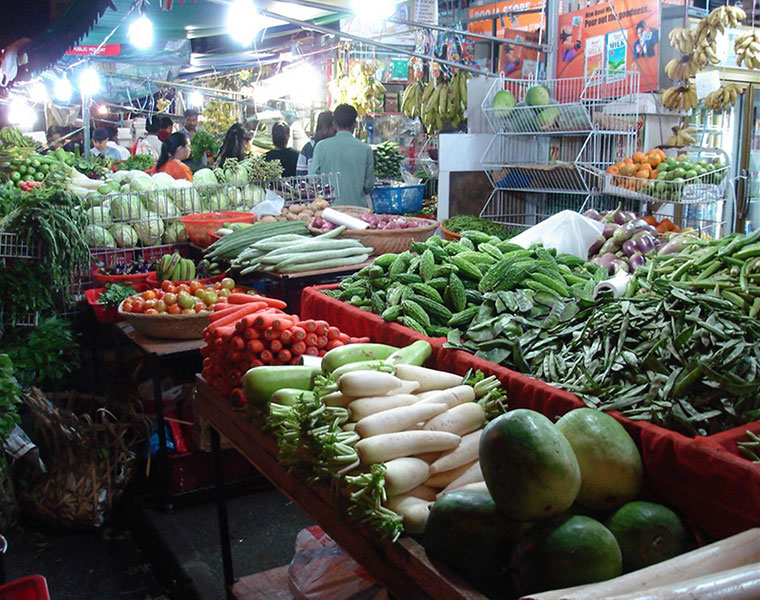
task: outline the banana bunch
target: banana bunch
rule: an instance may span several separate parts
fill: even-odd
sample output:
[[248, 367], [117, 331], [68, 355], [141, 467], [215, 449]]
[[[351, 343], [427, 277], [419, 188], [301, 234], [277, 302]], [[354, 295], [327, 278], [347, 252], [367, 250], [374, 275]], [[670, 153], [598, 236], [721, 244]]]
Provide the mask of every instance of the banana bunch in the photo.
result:
[[174, 252], [176, 253], [163, 255], [156, 265], [156, 273], [158, 281], [164, 281], [166, 280], [174, 282], [183, 281], [189, 281], [195, 278], [196, 274], [196, 268], [194, 262], [190, 259], [182, 258], [178, 252]]
[[707, 17], [700, 20], [694, 32], [694, 36], [696, 49], [695, 56], [698, 62], [705, 65], [710, 64], [718, 64], [722, 61], [717, 55], [717, 35], [725, 32], [728, 27], [735, 28], [746, 18], [746, 14], [742, 8], [735, 6], [720, 6], [711, 11]]
[[705, 106], [709, 109], [719, 112], [726, 110], [735, 105], [738, 95], [742, 93], [742, 88], [738, 85], [734, 83], [727, 83], [715, 91], [708, 94], [705, 100]]
[[693, 146], [696, 142], [696, 138], [692, 135], [698, 132], [696, 128], [689, 126], [688, 123], [680, 126], [676, 126], [672, 128], [674, 135], [666, 140], [665, 145], [669, 146], [680, 147]]
[[375, 78], [376, 64], [363, 62], [354, 65], [348, 75], [342, 75], [329, 84], [334, 106], [345, 103], [353, 105], [360, 116], [365, 116], [369, 113], [376, 111], [386, 91], [385, 86]]
[[694, 37], [689, 29], [678, 27], [671, 30], [668, 37], [671, 45], [674, 48], [683, 55], [687, 55], [693, 53], [696, 46]]
[[3, 127], [0, 131], [0, 146], [16, 147], [23, 148], [36, 148], [38, 145], [35, 140], [27, 136], [23, 135], [19, 129], [15, 127]]
[[741, 21], [745, 20], [747, 15], [741, 7], [737, 6], [719, 6], [711, 11], [707, 18], [709, 25], [723, 32], [723, 28], [727, 27], [734, 28], [738, 27]]
[[431, 81], [427, 84], [419, 97], [421, 105], [419, 109], [419, 115], [428, 132], [431, 133], [440, 131], [444, 121], [448, 121], [457, 128], [464, 118], [464, 112], [467, 108], [467, 86], [466, 82], [470, 75], [461, 71], [454, 74], [449, 82], [439, 82]]
[[690, 54], [684, 55], [680, 58], [673, 58], [666, 64], [665, 71], [667, 75], [670, 79], [682, 81], [689, 79], [702, 69], [704, 65], [700, 65], [696, 59], [695, 54]]
[[752, 31], [750, 31], [736, 38], [734, 47], [737, 58], [737, 63], [740, 67], [743, 61], [747, 68], [760, 70], [760, 29], [756, 28]]
[[421, 115], [422, 98], [425, 91], [425, 87], [421, 81], [415, 81], [404, 90], [400, 106], [401, 110], [408, 118], [413, 119]]
[[679, 86], [675, 86], [668, 89], [663, 93], [662, 102], [665, 107], [674, 111], [686, 111], [690, 110], [699, 104], [696, 93], [696, 89], [692, 84], [687, 84]]

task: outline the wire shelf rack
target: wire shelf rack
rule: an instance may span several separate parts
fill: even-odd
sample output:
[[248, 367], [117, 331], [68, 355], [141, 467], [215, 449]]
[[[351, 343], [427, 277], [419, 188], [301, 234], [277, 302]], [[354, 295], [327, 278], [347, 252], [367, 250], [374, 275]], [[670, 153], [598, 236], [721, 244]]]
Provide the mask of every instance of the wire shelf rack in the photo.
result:
[[[596, 128], [618, 131], [627, 131], [635, 129], [639, 111], [640, 73], [636, 71], [619, 71], [597, 70], [591, 76], [559, 79], [512, 79], [502, 76], [496, 79], [480, 105], [493, 131], [499, 133], [538, 134], [583, 134]], [[498, 95], [510, 97], [516, 104], [511, 107], [494, 107], [494, 100]], [[545, 88], [538, 91], [532, 88]]]
[[39, 312], [28, 312], [16, 317], [13, 319], [7, 319], [1, 307], [0, 309], [0, 326], [15, 327], [36, 327], [39, 319]]
[[490, 196], [479, 216], [500, 223], [510, 230], [519, 230], [526, 229], [563, 210], [580, 210], [583, 203], [575, 194], [559, 194], [539, 195], [522, 193], [511, 190], [495, 189]]
[[15, 233], [9, 232], [4, 232], [0, 231], [0, 265], [4, 265], [6, 259], [39, 259], [39, 247], [33, 243], [30, 245]]

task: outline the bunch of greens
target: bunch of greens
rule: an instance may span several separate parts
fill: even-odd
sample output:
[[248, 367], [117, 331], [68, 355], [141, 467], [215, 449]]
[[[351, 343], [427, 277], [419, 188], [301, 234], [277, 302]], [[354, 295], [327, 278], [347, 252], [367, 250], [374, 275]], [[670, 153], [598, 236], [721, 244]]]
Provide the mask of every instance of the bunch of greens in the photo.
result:
[[218, 152], [219, 148], [218, 142], [214, 136], [206, 131], [202, 130], [198, 130], [193, 137], [191, 144], [190, 160], [194, 162], [199, 162], [208, 151], [214, 155]]
[[136, 170], [145, 171], [151, 168], [155, 162], [152, 156], [144, 154], [136, 154], [123, 161], [115, 166], [116, 170]]
[[127, 284], [106, 283], [104, 292], [100, 296], [98, 300], [99, 303], [104, 305], [109, 309], [117, 308], [121, 302], [135, 294], [135, 290], [131, 285]]
[[282, 174], [282, 164], [278, 161], [267, 162], [262, 155], [255, 154], [241, 161], [231, 158], [226, 160], [223, 168], [213, 169], [219, 183], [229, 183], [241, 185], [251, 182], [267, 181], [279, 178]]
[[32, 263], [22, 262], [13, 262], [0, 270], [0, 307], [4, 322], [14, 322], [26, 313], [47, 311], [53, 307], [53, 298], [50, 287], [47, 283], [49, 273], [36, 261]]
[[444, 227], [452, 232], [459, 233], [466, 231], [480, 231], [489, 235], [495, 236], [501, 239], [508, 239], [514, 236], [516, 232], [509, 232], [505, 230], [504, 226], [488, 219], [465, 215], [451, 217], [444, 222]]
[[6, 438], [19, 420], [17, 406], [21, 401], [21, 394], [22, 390], [14, 374], [13, 362], [7, 354], [0, 354], [0, 443]]
[[37, 327], [29, 329], [19, 328], [4, 336], [0, 343], [15, 367], [16, 376], [23, 387], [35, 386], [44, 387], [52, 387], [58, 385], [65, 376], [70, 374], [78, 367], [80, 360], [79, 352], [80, 348], [75, 335], [68, 320], [56, 316], [40, 319]]
[[74, 166], [79, 172], [91, 179], [105, 179], [107, 175], [111, 172], [111, 167], [115, 161], [102, 155], [96, 157], [92, 157], [88, 160], [81, 158], [77, 159]]

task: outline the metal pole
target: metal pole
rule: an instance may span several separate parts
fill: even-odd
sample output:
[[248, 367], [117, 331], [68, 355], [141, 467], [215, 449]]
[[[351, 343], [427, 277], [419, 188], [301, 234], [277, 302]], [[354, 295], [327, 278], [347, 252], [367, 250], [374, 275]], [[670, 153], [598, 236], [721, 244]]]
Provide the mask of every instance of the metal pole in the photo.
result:
[[547, 0], [545, 18], [548, 44], [548, 50], [546, 53], [546, 79], [552, 79], [556, 78], [557, 62], [557, 53], [558, 49], [554, 40], [558, 39], [559, 33], [559, 25], [558, 18], [560, 6], [560, 0]]
[[259, 14], [284, 21], [300, 27], [305, 30], [312, 30], [326, 35], [330, 35], [366, 44], [389, 51], [393, 53], [403, 54], [424, 60], [431, 61], [465, 71], [468, 71], [480, 75], [493, 76], [493, 74], [462, 64], [428, 55], [418, 53], [399, 47], [375, 41], [371, 39], [324, 27], [289, 17], [267, 10], [262, 10]]
[[90, 97], [82, 93], [83, 115], [84, 150], [84, 154], [85, 160], [89, 160], [91, 151], [90, 150], [91, 145], [90, 134]]

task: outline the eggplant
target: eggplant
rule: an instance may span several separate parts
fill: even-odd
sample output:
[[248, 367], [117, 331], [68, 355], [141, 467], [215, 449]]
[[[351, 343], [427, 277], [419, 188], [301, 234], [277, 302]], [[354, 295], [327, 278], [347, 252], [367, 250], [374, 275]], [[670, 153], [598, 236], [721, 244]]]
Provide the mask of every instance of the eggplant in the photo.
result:
[[602, 235], [593, 243], [589, 249], [588, 256], [594, 256], [598, 254], [599, 250], [603, 245], [607, 241], [605, 237]]
[[581, 214], [583, 215], [582, 216], [595, 220], [600, 220], [601, 216], [599, 212], [594, 209], [590, 209]]
[[605, 241], [598, 251], [599, 255], [604, 255], [602, 254], [610, 253], [614, 254], [616, 252], [620, 249], [620, 244], [614, 238], [610, 238]]
[[613, 275], [619, 271], [630, 272], [628, 263], [623, 260], [619, 258], [615, 258], [615, 259], [612, 263], [609, 273]]
[[632, 240], [626, 240], [622, 246], [622, 252], [626, 257], [630, 257], [639, 252], [640, 250], [636, 242]]
[[645, 255], [649, 254], [656, 249], [656, 239], [647, 232], [642, 232], [637, 234], [632, 238], [635, 242], [640, 252]]
[[612, 223], [606, 223], [603, 230], [602, 235], [608, 239], [612, 237], [615, 232], [620, 226], [616, 224]]
[[630, 211], [622, 211], [626, 222], [632, 222], [638, 219], [637, 215], [634, 212]]
[[623, 211], [617, 210], [614, 215], [613, 219], [616, 224], [621, 225], [625, 224], [627, 221], [625, 217], [625, 215]]
[[629, 224], [625, 224], [617, 229], [613, 235], [611, 239], [615, 240], [619, 244], [617, 245], [622, 245], [625, 241], [630, 239], [634, 233], [633, 229]]
[[640, 253], [635, 253], [629, 257], [628, 262], [629, 267], [631, 272], [634, 272], [645, 264], [646, 260], [644, 256]]
[[605, 253], [592, 260], [593, 263], [596, 264], [604, 269], [609, 273], [612, 274], [612, 268], [614, 263], [619, 260], [615, 254], [611, 253]]
[[650, 226], [647, 222], [642, 219], [636, 219], [632, 220], [631, 223], [635, 228], [638, 231], [645, 229], [645, 228]]
[[683, 250], [685, 245], [685, 241], [682, 235], [678, 235], [671, 239], [658, 250], [658, 255], [666, 255], [679, 253]]

